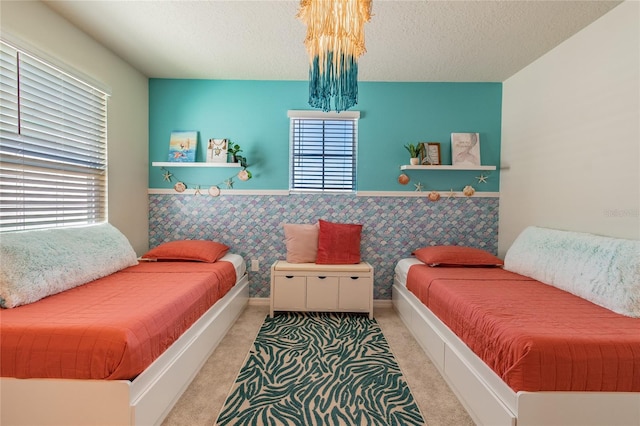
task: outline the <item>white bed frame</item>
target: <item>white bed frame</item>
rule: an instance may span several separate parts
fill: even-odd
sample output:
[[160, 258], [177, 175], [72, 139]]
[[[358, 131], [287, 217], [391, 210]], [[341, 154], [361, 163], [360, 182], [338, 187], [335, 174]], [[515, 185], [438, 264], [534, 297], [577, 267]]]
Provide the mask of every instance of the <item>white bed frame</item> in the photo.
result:
[[247, 274], [244, 275], [227, 294], [217, 302], [171, 346], [142, 373], [132, 381], [122, 380], [21, 379], [9, 378], [0, 378], [0, 424], [7, 425], [119, 425], [157, 425], [161, 423], [196, 375], [247, 304], [249, 295]]
[[520, 426], [543, 425], [581, 426], [640, 426], [640, 393], [606, 392], [514, 392], [442, 322], [402, 284], [396, 275], [392, 291], [393, 305], [402, 319], [472, 418], [475, 424], [495, 426], [503, 425]]

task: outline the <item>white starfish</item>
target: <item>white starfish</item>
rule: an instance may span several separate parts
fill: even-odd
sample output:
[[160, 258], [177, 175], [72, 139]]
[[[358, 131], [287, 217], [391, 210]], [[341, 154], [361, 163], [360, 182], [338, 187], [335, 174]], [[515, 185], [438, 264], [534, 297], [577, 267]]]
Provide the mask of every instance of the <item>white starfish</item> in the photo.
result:
[[199, 185], [195, 187], [194, 191], [194, 195], [201, 195], [200, 185], [199, 187]]
[[423, 190], [423, 185], [419, 182], [416, 184], [414, 184], [415, 188], [416, 188], [415, 191], [422, 192]]
[[456, 195], [452, 188], [451, 187], [450, 191], [447, 196], [447, 199], [455, 198], [456, 196]]
[[166, 181], [171, 182], [171, 178], [173, 175], [167, 170], [164, 171], [163, 177], [164, 181]]
[[487, 183], [487, 180], [488, 176], [484, 176], [484, 174], [482, 174], [478, 177], [475, 178], [478, 179], [478, 183]]
[[230, 178], [224, 181], [224, 182], [228, 190], [233, 188], [234, 181]]

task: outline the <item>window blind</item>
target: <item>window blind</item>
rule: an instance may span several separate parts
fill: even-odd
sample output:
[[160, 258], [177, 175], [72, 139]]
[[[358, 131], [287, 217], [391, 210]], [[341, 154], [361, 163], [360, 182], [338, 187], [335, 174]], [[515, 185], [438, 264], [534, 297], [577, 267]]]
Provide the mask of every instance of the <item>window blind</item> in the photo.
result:
[[107, 189], [106, 104], [108, 95], [78, 79], [2, 41], [0, 47], [0, 231], [6, 231], [67, 226], [102, 222], [106, 220]]
[[357, 118], [331, 118], [291, 117], [291, 148], [290, 191], [355, 192], [356, 167]]

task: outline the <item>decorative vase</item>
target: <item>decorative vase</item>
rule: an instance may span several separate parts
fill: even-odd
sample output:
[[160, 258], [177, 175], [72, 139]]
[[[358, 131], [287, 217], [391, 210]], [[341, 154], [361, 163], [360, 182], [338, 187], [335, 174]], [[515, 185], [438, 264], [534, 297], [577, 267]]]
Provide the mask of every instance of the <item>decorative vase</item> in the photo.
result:
[[410, 164], [413, 165], [418, 165], [419, 163], [419, 158], [415, 157], [414, 158], [410, 158]]

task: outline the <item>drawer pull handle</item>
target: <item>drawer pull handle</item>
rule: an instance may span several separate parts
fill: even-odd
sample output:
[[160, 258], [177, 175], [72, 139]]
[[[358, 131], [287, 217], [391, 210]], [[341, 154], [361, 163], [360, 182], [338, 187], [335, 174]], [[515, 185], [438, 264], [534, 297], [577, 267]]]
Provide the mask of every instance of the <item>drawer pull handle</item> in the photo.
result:
[[293, 278], [295, 276], [289, 275], [287, 275], [286, 278], [289, 279]]
[[350, 278], [353, 280], [356, 280], [360, 277], [356, 276], [351, 276]]
[[325, 279], [327, 277], [325, 276], [320, 276], [317, 278], [321, 279]]

